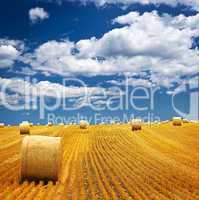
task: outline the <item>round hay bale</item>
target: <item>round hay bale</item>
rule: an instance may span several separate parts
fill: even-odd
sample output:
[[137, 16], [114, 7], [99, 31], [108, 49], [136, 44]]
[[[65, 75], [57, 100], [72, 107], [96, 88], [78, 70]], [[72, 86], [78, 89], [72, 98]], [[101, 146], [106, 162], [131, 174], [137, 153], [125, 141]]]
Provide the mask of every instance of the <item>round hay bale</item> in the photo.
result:
[[53, 125], [52, 122], [48, 122], [47, 126], [52, 126]]
[[0, 123], [0, 128], [4, 128], [5, 126], [5, 124], [4, 123]]
[[61, 141], [61, 137], [38, 136], [37, 136], [26, 136], [23, 140], [21, 150], [21, 166], [20, 181], [26, 180], [26, 179], [31, 181], [33, 180], [37, 181], [42, 180], [46, 181], [50, 180], [56, 182], [58, 179], [59, 173], [61, 166], [62, 154]]
[[133, 124], [132, 127], [132, 131], [142, 130], [141, 129], [141, 124]]
[[131, 121], [132, 131], [135, 131], [143, 129], [142, 128], [141, 124], [141, 120], [139, 119], [134, 119]]
[[178, 121], [173, 121], [173, 125], [176, 126], [182, 126], [182, 122]]
[[112, 124], [115, 124], [115, 122], [116, 121], [112, 120], [111, 119], [110, 124], [114, 125]]
[[181, 126], [182, 125], [182, 121], [181, 117], [173, 117], [173, 121], [172, 119], [173, 126]]
[[87, 121], [83, 120], [81, 120], [79, 126], [80, 124], [80, 129], [87, 129], [89, 125], [89, 123]]
[[29, 123], [22, 123], [19, 125], [20, 133], [21, 134], [30, 134], [30, 127]]

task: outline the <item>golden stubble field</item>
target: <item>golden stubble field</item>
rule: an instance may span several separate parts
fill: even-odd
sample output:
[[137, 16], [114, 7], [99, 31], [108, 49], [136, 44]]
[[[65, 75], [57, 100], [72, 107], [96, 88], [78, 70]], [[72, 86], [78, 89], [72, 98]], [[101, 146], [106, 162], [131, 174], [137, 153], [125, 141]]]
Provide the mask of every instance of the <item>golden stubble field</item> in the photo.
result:
[[20, 136], [18, 127], [10, 127], [0, 128], [0, 200], [49, 200], [72, 199], [76, 200], [103, 199], [127, 200], [131, 199], [140, 200], [173, 200], [199, 200], [199, 124], [189, 123], [179, 127], [175, 127], [169, 124], [153, 125], [152, 127], [145, 125], [141, 131], [132, 132], [130, 125], [107, 125], [91, 126], [87, 129], [83, 130], [76, 126], [54, 126], [50, 127], [44, 126], [35, 126], [31, 128], [31, 134], [36, 135], [38, 134], [42, 135], [59, 136], [63, 137], [63, 152], [62, 169], [60, 173], [60, 181], [55, 184], [49, 181], [46, 185], [41, 181], [37, 183], [25, 181], [21, 184], [17, 183], [20, 169], [20, 147], [23, 136]]

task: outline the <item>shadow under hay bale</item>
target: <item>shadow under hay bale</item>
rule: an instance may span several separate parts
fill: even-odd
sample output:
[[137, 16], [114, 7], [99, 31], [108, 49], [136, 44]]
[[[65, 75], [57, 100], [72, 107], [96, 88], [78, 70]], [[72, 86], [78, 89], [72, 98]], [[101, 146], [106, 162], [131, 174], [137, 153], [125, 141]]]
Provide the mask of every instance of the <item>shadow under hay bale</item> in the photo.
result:
[[137, 125], [139, 124], [135, 125], [132, 125], [132, 131], [134, 131], [141, 130], [141, 128], [142, 130], [141, 125]]
[[23, 140], [21, 150], [21, 168], [19, 181], [22, 182], [25, 180], [33, 181], [38, 181], [42, 180], [46, 182], [51, 181], [56, 182], [59, 178], [59, 174], [61, 166], [62, 154], [61, 141], [61, 137], [38, 136], [26, 136]]

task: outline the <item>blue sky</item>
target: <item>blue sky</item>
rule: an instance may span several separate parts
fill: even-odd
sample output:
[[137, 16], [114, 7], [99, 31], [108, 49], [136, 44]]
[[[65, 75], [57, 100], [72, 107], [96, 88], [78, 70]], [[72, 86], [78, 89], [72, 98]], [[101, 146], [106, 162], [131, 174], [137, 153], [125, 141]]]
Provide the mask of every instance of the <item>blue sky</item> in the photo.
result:
[[[167, 1], [157, 0], [120, 0], [61, 0], [57, 1], [53, 0], [27, 1], [8, 0], [1, 3], [0, 12], [0, 104], [1, 122], [9, 124], [17, 124], [23, 120], [27, 120], [37, 123], [46, 123], [50, 115], [57, 117], [55, 122], [61, 122], [62, 118], [66, 124], [68, 118], [74, 118], [78, 115], [85, 117], [91, 117], [93, 122], [96, 113], [104, 117], [117, 117], [123, 120], [125, 116], [132, 117], [141, 117], [146, 119], [149, 114], [153, 116], [152, 121], [159, 118], [162, 120], [169, 119], [173, 116], [181, 116], [179, 111], [189, 114], [190, 106], [190, 93], [188, 83], [198, 76], [199, 70], [198, 66], [199, 60], [198, 44], [199, 30], [199, 3], [174, 0]], [[47, 107], [55, 105], [56, 101], [59, 105], [54, 109], [48, 109]], [[175, 109], [172, 105], [172, 97], [176, 94], [174, 99]], [[24, 109], [25, 102], [30, 106]], [[128, 78], [128, 87], [124, 84]], [[84, 84], [87, 88], [86, 98]], [[41, 102], [47, 103], [46, 108]], [[132, 94], [136, 97], [132, 100]], [[64, 109], [64, 102], [67, 106]]]

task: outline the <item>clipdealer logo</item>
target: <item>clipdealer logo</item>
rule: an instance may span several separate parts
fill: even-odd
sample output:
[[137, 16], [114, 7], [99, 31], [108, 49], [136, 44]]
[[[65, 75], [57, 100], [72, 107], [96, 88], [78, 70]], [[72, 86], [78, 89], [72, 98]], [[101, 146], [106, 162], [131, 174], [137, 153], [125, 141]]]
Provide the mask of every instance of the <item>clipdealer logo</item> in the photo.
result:
[[[177, 88], [176, 92], [173, 93], [172, 98], [172, 106], [175, 112], [181, 116], [182, 117], [189, 120], [199, 120], [199, 77], [194, 77], [187, 82], [182, 85], [178, 86], [180, 87], [180, 90]], [[189, 95], [189, 112], [186, 113], [181, 110], [177, 107], [175, 99], [176, 99], [177, 95], [179, 95], [184, 92], [187, 92]]]

